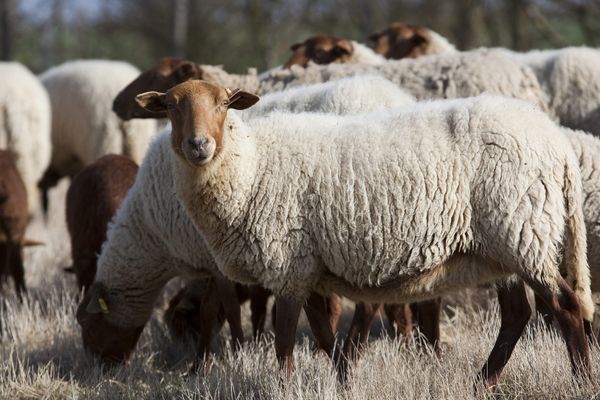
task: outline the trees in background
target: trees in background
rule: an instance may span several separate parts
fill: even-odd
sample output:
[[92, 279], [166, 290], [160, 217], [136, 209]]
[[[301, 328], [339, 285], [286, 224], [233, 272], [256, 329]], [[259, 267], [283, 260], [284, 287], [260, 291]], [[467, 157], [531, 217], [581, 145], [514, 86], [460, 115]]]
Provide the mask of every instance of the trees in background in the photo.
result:
[[428, 26], [446, 36], [462, 50], [482, 46], [503, 46], [520, 50], [582, 44], [600, 46], [600, 0], [394, 0], [70, 0], [0, 0], [0, 58], [5, 59], [18, 59], [37, 72], [66, 59], [81, 58], [103, 58], [124, 59], [146, 69], [161, 56], [174, 55], [190, 58], [201, 63], [222, 64], [231, 72], [244, 72], [249, 65], [262, 70], [282, 63], [289, 54], [289, 46], [313, 34], [324, 33], [365, 41], [369, 34], [396, 20]]

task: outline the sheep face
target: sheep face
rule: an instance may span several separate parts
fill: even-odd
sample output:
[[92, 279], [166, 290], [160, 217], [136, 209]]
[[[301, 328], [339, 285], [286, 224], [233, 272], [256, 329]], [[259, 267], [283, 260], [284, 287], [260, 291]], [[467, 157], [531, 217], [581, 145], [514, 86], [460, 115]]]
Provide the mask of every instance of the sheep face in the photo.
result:
[[301, 43], [294, 44], [290, 48], [294, 53], [290, 59], [286, 62], [285, 67], [288, 68], [294, 65], [299, 65], [306, 67], [310, 60], [318, 64], [329, 64], [335, 62], [343, 63], [348, 59], [353, 52], [353, 47], [351, 42], [347, 40], [325, 35], [322, 36], [314, 36]]
[[245, 109], [257, 102], [259, 98], [252, 94], [238, 90], [231, 90], [199, 80], [193, 80], [182, 83], [173, 88], [166, 93], [149, 92], [138, 95], [136, 99], [141, 106], [150, 111], [159, 112], [166, 112], [172, 124], [172, 130], [171, 139], [173, 148], [177, 154], [185, 159], [193, 166], [202, 166], [208, 164], [220, 152], [223, 138], [225, 120], [228, 108]]
[[395, 22], [381, 32], [372, 34], [369, 39], [375, 43], [374, 50], [389, 59], [415, 58], [426, 54], [426, 50], [431, 40], [429, 32], [425, 28], [400, 22]]
[[141, 107], [135, 100], [135, 96], [141, 93], [149, 91], [154, 91], [165, 92], [178, 84], [191, 79], [202, 79], [202, 70], [194, 62], [176, 58], [166, 57], [161, 59], [157, 65], [141, 74], [118, 94], [114, 100], [112, 109], [121, 119], [126, 120], [137, 118], [162, 118], [166, 117], [166, 113], [158, 113], [149, 111]]
[[110, 312], [111, 305], [106, 288], [101, 283], [94, 283], [84, 297], [78, 308], [76, 316], [79, 323], [82, 329], [82, 336], [84, 347], [100, 358], [104, 362], [111, 364], [121, 363], [127, 360], [136, 344], [143, 329], [143, 326], [137, 327], [122, 327], [110, 322], [106, 318]]

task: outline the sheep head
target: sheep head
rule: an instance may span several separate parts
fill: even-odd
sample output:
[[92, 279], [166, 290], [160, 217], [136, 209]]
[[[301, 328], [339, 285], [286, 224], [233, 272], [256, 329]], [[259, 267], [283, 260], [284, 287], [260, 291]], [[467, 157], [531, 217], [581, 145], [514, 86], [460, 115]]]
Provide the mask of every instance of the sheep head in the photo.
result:
[[415, 58], [426, 54], [431, 41], [431, 36], [426, 28], [401, 22], [395, 22], [381, 32], [375, 33], [369, 36], [369, 40], [375, 42], [374, 51], [389, 59]]
[[250, 107], [259, 100], [258, 96], [237, 89], [232, 90], [200, 80], [193, 80], [182, 83], [171, 89], [167, 93], [151, 92], [143, 93], [135, 97], [139, 105], [150, 112], [166, 113], [172, 124], [171, 140], [175, 152], [194, 166], [202, 166], [208, 164], [220, 152], [224, 131], [224, 124], [228, 109], [232, 108], [240, 110]]
[[143, 326], [137, 327], [122, 327], [110, 322], [107, 318], [110, 313], [111, 307], [111, 301], [108, 295], [108, 291], [104, 285], [100, 283], [94, 283], [86, 293], [77, 310], [77, 320], [82, 329], [82, 337], [85, 348], [100, 358], [104, 362], [111, 364], [121, 363], [127, 360], [136, 344], [143, 329]]
[[301, 43], [294, 44], [289, 48], [294, 52], [289, 60], [284, 64], [287, 69], [293, 65], [299, 65], [306, 67], [309, 61], [319, 64], [329, 64], [335, 62], [343, 63], [348, 59], [353, 52], [353, 48], [352, 43], [348, 40], [342, 39], [327, 35], [320, 35], [311, 37]]
[[126, 120], [134, 118], [166, 118], [166, 113], [157, 113], [149, 111], [139, 106], [135, 100], [135, 96], [141, 93], [149, 91], [156, 91], [165, 92], [177, 85], [188, 80], [195, 79], [201, 79], [203, 74], [202, 69], [193, 62], [177, 58], [165, 57], [160, 60], [154, 67], [142, 73], [119, 93], [114, 100], [112, 109], [121, 119]]

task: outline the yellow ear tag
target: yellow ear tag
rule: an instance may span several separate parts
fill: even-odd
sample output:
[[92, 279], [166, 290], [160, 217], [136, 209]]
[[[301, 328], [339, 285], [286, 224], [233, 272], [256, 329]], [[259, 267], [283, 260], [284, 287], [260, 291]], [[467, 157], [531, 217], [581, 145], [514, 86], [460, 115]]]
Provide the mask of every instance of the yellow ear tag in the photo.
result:
[[226, 94], [227, 92], [228, 97], [231, 97], [232, 93], [231, 89], [227, 88], [225, 88]]
[[102, 313], [104, 314], [108, 314], [109, 312], [109, 310], [107, 304], [103, 298], [99, 298], [98, 301], [98, 303], [100, 307]]

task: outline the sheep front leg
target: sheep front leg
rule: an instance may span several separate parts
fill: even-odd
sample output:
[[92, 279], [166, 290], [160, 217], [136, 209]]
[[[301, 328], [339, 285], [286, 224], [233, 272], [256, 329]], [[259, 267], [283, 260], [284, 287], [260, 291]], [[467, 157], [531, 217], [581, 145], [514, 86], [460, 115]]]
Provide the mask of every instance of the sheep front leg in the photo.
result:
[[355, 304], [355, 310], [349, 331], [344, 344], [344, 354], [347, 360], [354, 360], [358, 357], [360, 350], [367, 342], [373, 319], [381, 307], [381, 304], [369, 304], [360, 302]]
[[217, 292], [224, 311], [225, 317], [229, 325], [233, 344], [233, 349], [237, 350], [243, 342], [244, 338], [241, 320], [241, 309], [234, 283], [226, 278], [220, 277], [215, 279]]
[[286, 377], [290, 377], [294, 367], [293, 362], [293, 350], [295, 343], [295, 338], [299, 316], [304, 302], [303, 300], [293, 299], [277, 296], [276, 301], [275, 345], [276, 354], [280, 367], [283, 370]]
[[411, 308], [415, 317], [419, 331], [423, 336], [427, 344], [432, 346], [437, 356], [440, 356], [440, 326], [441, 298], [436, 298], [434, 299], [411, 304]]

